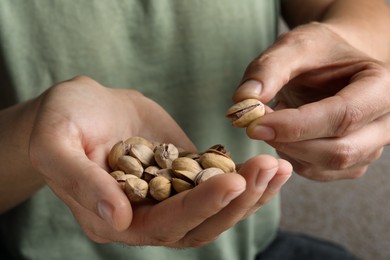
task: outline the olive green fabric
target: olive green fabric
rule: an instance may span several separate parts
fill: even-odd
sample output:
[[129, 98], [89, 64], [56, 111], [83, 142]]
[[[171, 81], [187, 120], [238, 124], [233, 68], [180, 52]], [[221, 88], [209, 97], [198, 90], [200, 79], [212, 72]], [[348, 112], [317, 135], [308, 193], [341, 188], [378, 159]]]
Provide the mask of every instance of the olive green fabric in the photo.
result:
[[[261, 142], [250, 141], [243, 130], [233, 128], [224, 116], [224, 112], [231, 104], [231, 97], [248, 63], [275, 40], [277, 24], [277, 1], [237, 0], [159, 1], [113, 0], [108, 1], [4, 0], [0, 2], [0, 103], [2, 107], [34, 97], [52, 85], [80, 74], [88, 75], [108, 87], [135, 88], [159, 103], [174, 117], [201, 151], [215, 143], [223, 143], [232, 153], [234, 160], [243, 161], [258, 153], [274, 153], [271, 149]], [[120, 244], [97, 244], [87, 238], [74, 219], [68, 208], [46, 187], [20, 206], [0, 217], [0, 259], [207, 259], [251, 259], [272, 240], [279, 222], [279, 202], [277, 197], [253, 216], [225, 232], [212, 244], [199, 248], [180, 250], [157, 247], [133, 247]]]

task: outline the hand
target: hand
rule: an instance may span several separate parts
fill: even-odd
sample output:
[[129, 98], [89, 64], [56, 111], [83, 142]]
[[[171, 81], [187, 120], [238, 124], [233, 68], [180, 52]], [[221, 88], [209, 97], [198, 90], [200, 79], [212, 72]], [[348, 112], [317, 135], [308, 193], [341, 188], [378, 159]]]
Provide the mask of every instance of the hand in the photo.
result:
[[243, 83], [233, 97], [236, 102], [247, 98], [255, 98], [268, 103], [274, 96], [277, 103], [274, 111], [270, 108], [265, 116], [252, 123], [247, 129], [248, 136], [254, 139], [266, 140], [269, 144], [276, 148], [280, 155], [292, 163], [296, 172], [311, 179], [324, 181], [359, 177], [364, 174], [369, 164], [380, 157], [383, 147], [390, 143], [390, 98], [390, 71], [389, 66], [373, 59], [353, 47], [323, 24], [313, 23], [298, 28], [284, 35], [270, 48], [253, 61], [248, 67], [243, 78]]
[[131, 205], [116, 181], [107, 173], [106, 156], [114, 143], [135, 135], [162, 142], [170, 142], [186, 149], [196, 151], [195, 147], [176, 123], [159, 105], [135, 91], [105, 88], [98, 83], [86, 77], [77, 77], [69, 81], [58, 84], [50, 89], [40, 97], [40, 105], [31, 136], [30, 153], [32, 163], [43, 176], [50, 187], [68, 206], [87, 235], [96, 242], [122, 242], [131, 245], [161, 245], [173, 247], [197, 246], [210, 242], [227, 229], [256, 210], [261, 205], [271, 199], [291, 174], [291, 166], [287, 162], [266, 155], [255, 157], [241, 166], [240, 174], [226, 174], [213, 178], [191, 190], [174, 196], [158, 204], [147, 203], [138, 205]]

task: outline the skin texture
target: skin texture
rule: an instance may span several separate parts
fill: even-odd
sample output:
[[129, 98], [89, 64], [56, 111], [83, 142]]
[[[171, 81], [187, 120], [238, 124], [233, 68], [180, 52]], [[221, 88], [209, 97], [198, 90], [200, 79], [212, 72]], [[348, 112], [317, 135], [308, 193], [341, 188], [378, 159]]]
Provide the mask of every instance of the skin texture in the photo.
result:
[[[275, 106], [267, 109], [267, 114], [248, 126], [247, 133], [250, 138], [266, 141], [275, 148], [281, 156], [292, 163], [296, 172], [311, 179], [322, 181], [356, 178], [364, 174], [371, 163], [380, 157], [384, 146], [389, 144], [390, 102], [388, 98], [390, 90], [390, 69], [388, 64], [390, 40], [384, 28], [390, 21], [389, 9], [384, 1], [346, 1], [316, 1], [323, 9], [314, 8], [309, 18], [320, 21], [298, 26], [291, 31], [281, 36], [276, 43], [250, 63], [243, 77], [243, 81], [233, 98], [235, 102], [248, 98], [256, 98], [265, 103], [274, 98]], [[315, 5], [306, 1], [287, 1], [283, 11], [293, 27], [306, 19], [294, 19], [293, 7], [299, 4]], [[366, 8], [356, 8], [360, 4]]]

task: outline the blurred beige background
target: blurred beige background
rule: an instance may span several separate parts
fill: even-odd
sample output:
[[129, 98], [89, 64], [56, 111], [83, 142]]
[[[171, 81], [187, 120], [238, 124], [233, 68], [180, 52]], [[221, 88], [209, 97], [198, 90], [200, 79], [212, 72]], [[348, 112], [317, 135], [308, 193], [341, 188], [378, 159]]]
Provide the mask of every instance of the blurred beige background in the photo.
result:
[[[325, 183], [311, 181], [294, 174], [282, 190], [282, 217], [281, 228], [285, 230], [300, 232], [323, 238], [342, 244], [362, 259], [371, 260], [390, 260], [390, 147], [386, 147], [381, 158], [370, 166], [367, 173], [359, 179]], [[282, 22], [282, 30], [287, 30]]]

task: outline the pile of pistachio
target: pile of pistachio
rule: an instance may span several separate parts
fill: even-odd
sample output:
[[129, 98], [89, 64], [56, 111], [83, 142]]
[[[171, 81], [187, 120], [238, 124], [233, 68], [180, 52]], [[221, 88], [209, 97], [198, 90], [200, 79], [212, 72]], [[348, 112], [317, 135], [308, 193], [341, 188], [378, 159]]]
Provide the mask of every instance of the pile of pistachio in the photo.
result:
[[192, 188], [212, 177], [220, 174], [236, 172], [236, 166], [229, 153], [225, 149], [223, 145], [214, 145], [202, 153], [192, 153], [179, 148], [170, 143], [165, 143], [153, 142], [141, 137], [131, 137], [126, 140], [117, 142], [112, 148], [108, 156], [108, 162], [111, 169], [110, 175], [118, 181], [128, 198], [132, 202], [139, 202], [151, 198], [157, 201], [162, 201], [173, 195]]

